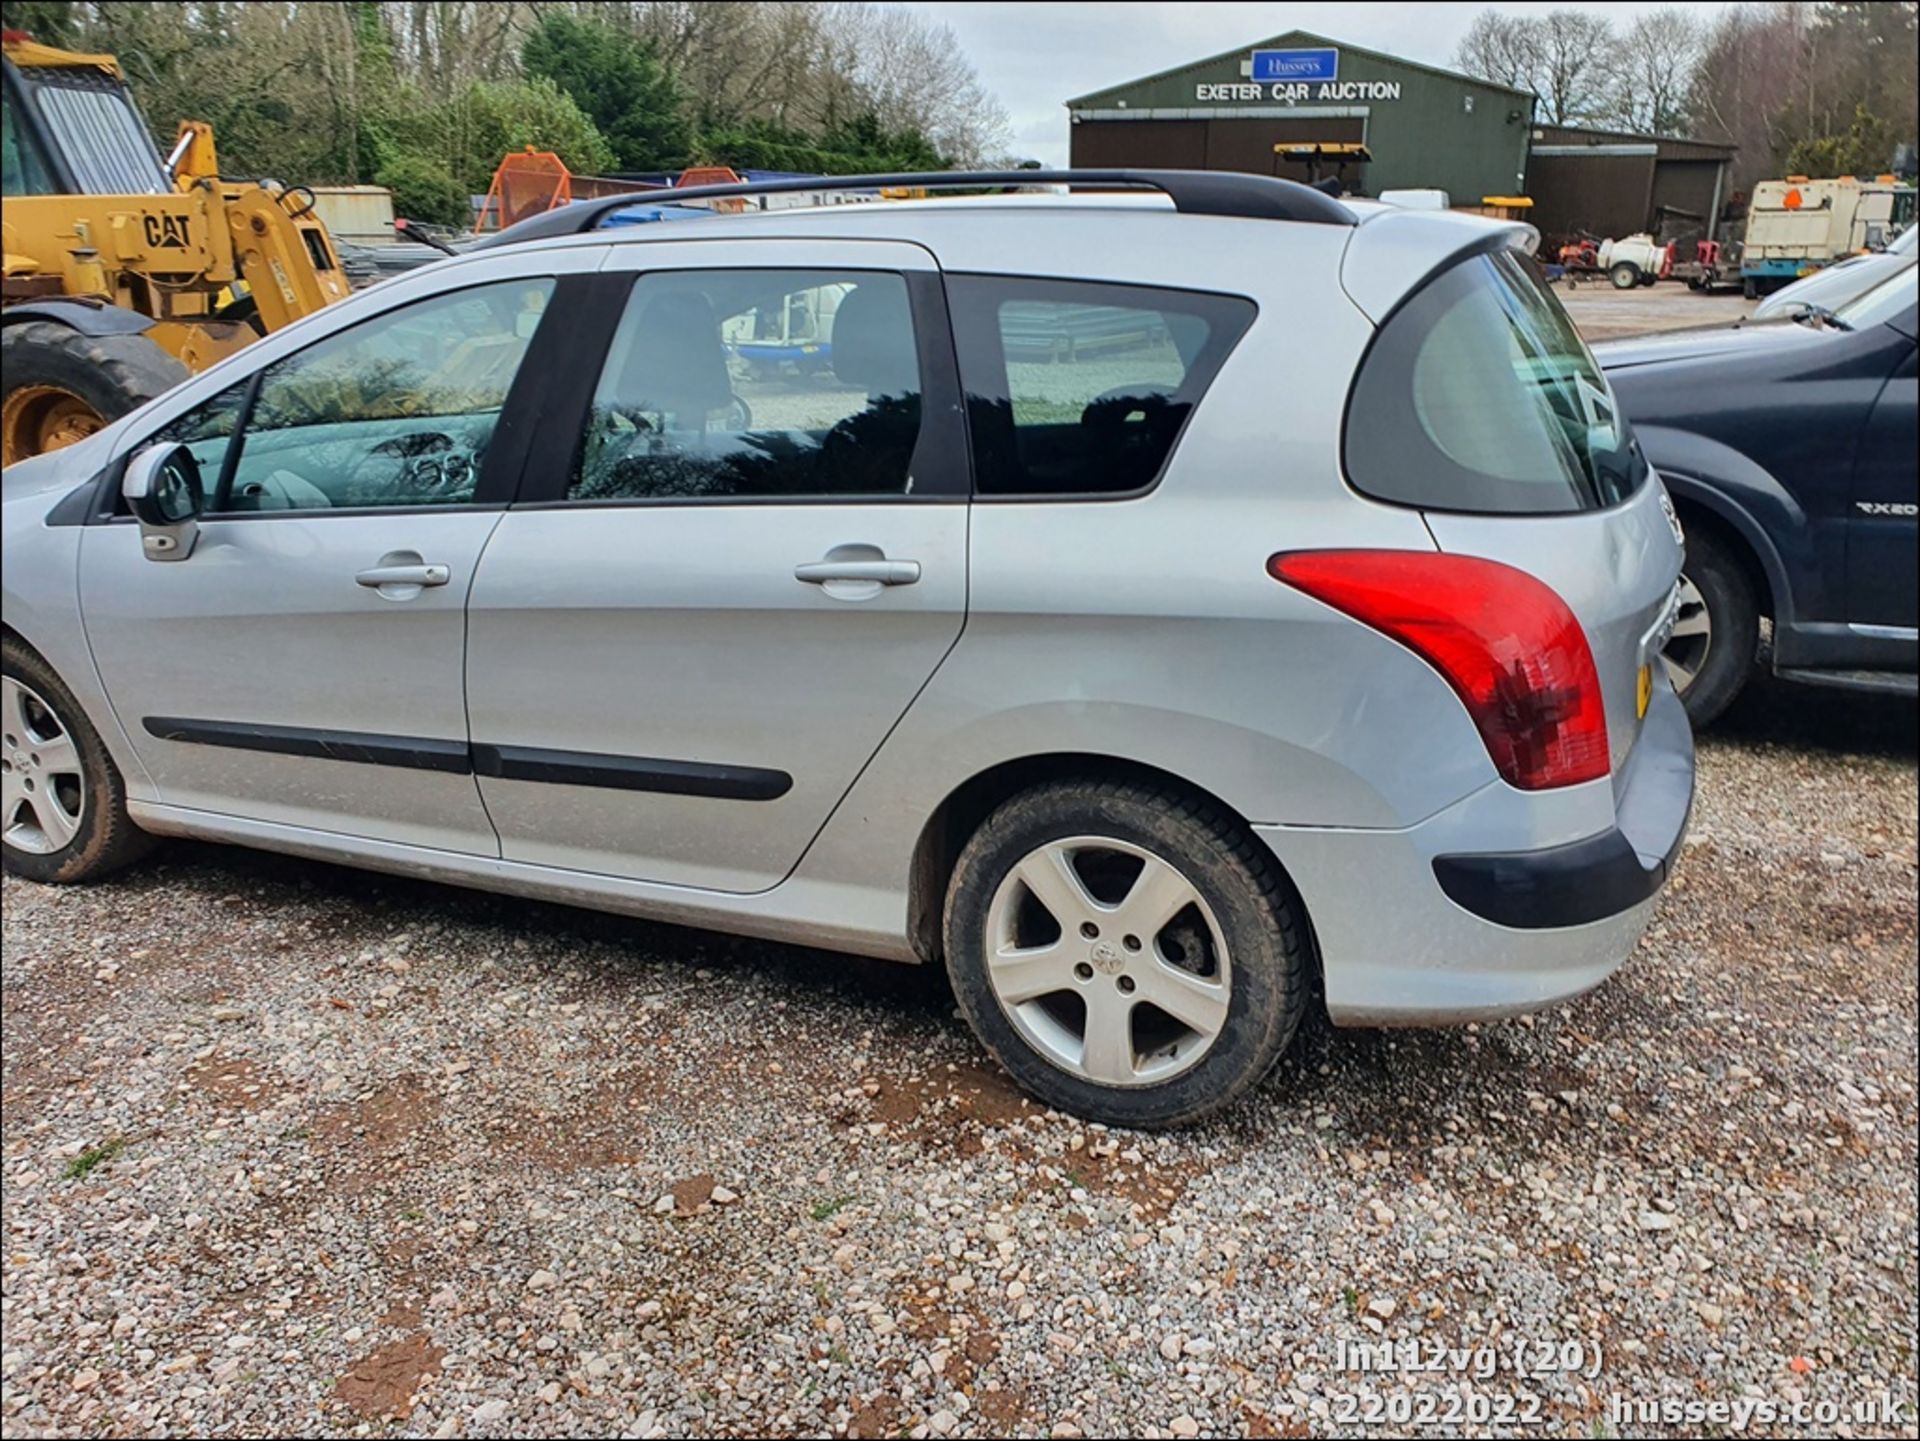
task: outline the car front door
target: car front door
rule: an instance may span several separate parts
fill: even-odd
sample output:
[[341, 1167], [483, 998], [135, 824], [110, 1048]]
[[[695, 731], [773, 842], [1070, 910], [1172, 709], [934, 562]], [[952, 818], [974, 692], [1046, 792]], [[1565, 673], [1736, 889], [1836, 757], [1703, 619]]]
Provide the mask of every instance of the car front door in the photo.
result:
[[[135, 445], [179, 441], [196, 457], [208, 500], [186, 559], [159, 561], [144, 556], [140, 528], [118, 518], [89, 526], [81, 545], [80, 590], [86, 632], [110, 701], [166, 806], [263, 823], [482, 854], [498, 850], [471, 772], [463, 691], [464, 607], [478, 559], [516, 484], [543, 364], [566, 303], [561, 286], [588, 282], [503, 261], [462, 267], [457, 285], [425, 275], [397, 284], [388, 306], [276, 358], [247, 378], [190, 407]], [[597, 264], [599, 250], [572, 263]]]
[[[478, 782], [507, 859], [653, 882], [739, 892], [768, 889], [785, 877], [958, 637], [966, 610], [967, 447], [938, 272], [929, 253], [909, 244], [724, 239], [615, 246], [603, 276], [602, 333], [581, 338], [578, 369], [560, 388], [578, 398], [548, 415], [524, 488], [482, 558], [470, 605], [467, 692]], [[775, 350], [759, 341], [798, 309], [816, 319], [819, 335]]]
[[1916, 562], [1916, 546], [1920, 541], [1920, 467], [1916, 467], [1917, 407], [1916, 353], [1910, 340], [1905, 356], [1877, 395], [1863, 431], [1855, 459], [1848, 530], [1848, 622], [1854, 626], [1899, 633], [1885, 636], [1911, 644], [1920, 619], [1920, 562]]

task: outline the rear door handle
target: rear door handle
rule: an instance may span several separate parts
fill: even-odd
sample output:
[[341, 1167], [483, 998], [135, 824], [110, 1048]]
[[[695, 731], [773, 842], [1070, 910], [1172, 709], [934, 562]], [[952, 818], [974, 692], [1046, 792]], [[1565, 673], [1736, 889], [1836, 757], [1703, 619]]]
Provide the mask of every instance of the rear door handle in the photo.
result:
[[916, 560], [825, 560], [797, 565], [794, 572], [796, 579], [808, 584], [824, 584], [832, 582], [865, 582], [888, 586], [915, 584], [920, 579], [922, 567]]
[[443, 564], [397, 564], [376, 566], [356, 573], [355, 580], [359, 585], [371, 588], [396, 586], [435, 587], [447, 584], [450, 579], [450, 567]]

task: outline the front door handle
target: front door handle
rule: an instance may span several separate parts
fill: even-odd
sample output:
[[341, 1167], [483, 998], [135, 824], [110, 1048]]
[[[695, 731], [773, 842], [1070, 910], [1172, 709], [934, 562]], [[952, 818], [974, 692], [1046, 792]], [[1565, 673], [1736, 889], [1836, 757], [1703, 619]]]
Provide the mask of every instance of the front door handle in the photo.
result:
[[834, 560], [830, 559], [797, 565], [794, 572], [796, 579], [808, 584], [825, 584], [833, 582], [865, 582], [886, 586], [909, 585], [917, 582], [921, 575], [921, 565], [915, 560]]
[[445, 585], [450, 581], [450, 568], [443, 564], [393, 564], [377, 566], [358, 572], [354, 578], [359, 585], [371, 588], [403, 586], [420, 587], [435, 587]]

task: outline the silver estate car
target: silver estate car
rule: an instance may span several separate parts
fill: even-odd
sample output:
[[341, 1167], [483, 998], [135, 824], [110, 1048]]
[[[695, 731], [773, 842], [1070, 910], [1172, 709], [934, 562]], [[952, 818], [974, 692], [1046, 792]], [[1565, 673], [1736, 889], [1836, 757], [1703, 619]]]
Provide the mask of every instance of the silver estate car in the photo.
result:
[[43, 883], [90, 880], [138, 858], [157, 835], [187, 835], [946, 969], [979, 1039], [1032, 1094], [1078, 1115], [1132, 1127], [1179, 1124], [1243, 1096], [1276, 1062], [1315, 997], [1336, 1025], [1438, 1024], [1528, 1010], [1593, 988], [1634, 948], [1681, 841], [1692, 799], [1693, 741], [1658, 659], [1673, 620], [1681, 544], [1671, 509], [1591, 357], [1533, 266], [1527, 226], [1335, 200], [1274, 178], [1174, 172], [1027, 172], [829, 182], [1027, 186], [1028, 192], [719, 214], [676, 225], [618, 225], [620, 201], [588, 202], [527, 221], [484, 248], [390, 280], [259, 342], [87, 439], [4, 474], [4, 851], [7, 867]]

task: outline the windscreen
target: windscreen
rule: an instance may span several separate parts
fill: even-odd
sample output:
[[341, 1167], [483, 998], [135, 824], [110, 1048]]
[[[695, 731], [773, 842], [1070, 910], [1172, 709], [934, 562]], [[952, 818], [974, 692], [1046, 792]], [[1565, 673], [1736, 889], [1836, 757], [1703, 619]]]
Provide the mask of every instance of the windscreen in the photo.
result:
[[1349, 402], [1344, 446], [1348, 477], [1356, 489], [1376, 498], [1426, 509], [1483, 513], [1559, 513], [1611, 507], [1634, 492], [1648, 473], [1602, 372], [1531, 260], [1504, 250], [1470, 257], [1441, 272], [1390, 315], [1367, 352]]
[[0, 194], [10, 197], [57, 194], [57, 186], [25, 127], [16, 121], [14, 104], [10, 94], [0, 98]]
[[1916, 273], [1920, 268], [1920, 262], [1910, 262], [1905, 267], [1863, 294], [1839, 308], [1835, 317], [1852, 329], [1859, 330], [1886, 323], [1914, 308], [1920, 288], [1916, 283]]
[[101, 78], [101, 83], [71, 83], [65, 71], [59, 83], [35, 83], [34, 96], [45, 131], [53, 137], [81, 193], [103, 195], [166, 194], [171, 188], [152, 141], [123, 90]]

